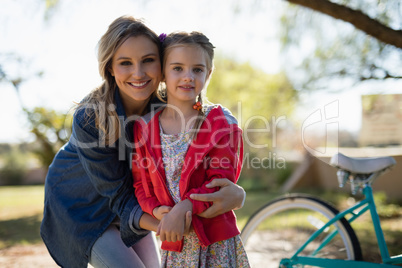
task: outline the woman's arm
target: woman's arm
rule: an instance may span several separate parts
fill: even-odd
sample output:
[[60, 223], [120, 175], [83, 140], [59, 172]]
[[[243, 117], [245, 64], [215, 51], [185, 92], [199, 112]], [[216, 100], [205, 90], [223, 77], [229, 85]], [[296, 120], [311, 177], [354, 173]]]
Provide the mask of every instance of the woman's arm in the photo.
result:
[[120, 231], [124, 242], [131, 241], [134, 234], [139, 235], [144, 235], [149, 232], [139, 228], [139, 221], [143, 213], [134, 194], [132, 186], [132, 179], [128, 161], [119, 159], [119, 155], [125, 155], [125, 151], [121, 152], [119, 146], [108, 146], [102, 143], [99, 135], [99, 131], [95, 126], [94, 115], [90, 110], [88, 114], [84, 107], [75, 111], [73, 123], [73, 131], [69, 142], [76, 148], [78, 156], [88, 176], [96, 190], [100, 195], [109, 199], [109, 210], [120, 217]]
[[150, 215], [146, 213], [144, 213], [141, 218], [140, 217], [139, 224], [140, 228], [156, 232], [159, 224], [159, 220]]
[[209, 202], [213, 202], [213, 205], [198, 215], [205, 218], [212, 218], [227, 212], [233, 210], [239, 209], [243, 207], [246, 195], [244, 189], [240, 186], [225, 178], [220, 179], [215, 179], [210, 183], [205, 186], [209, 188], [220, 187], [220, 189], [214, 193], [204, 194], [191, 194], [189, 198], [199, 201]]

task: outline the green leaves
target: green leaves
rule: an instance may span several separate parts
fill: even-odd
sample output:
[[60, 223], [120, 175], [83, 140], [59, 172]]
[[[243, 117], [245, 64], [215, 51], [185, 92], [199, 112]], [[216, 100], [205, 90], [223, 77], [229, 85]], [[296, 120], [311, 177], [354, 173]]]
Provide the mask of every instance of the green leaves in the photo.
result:
[[34, 151], [43, 166], [47, 168], [51, 163], [59, 148], [66, 143], [71, 133], [72, 120], [69, 114], [58, 112], [54, 110], [43, 107], [36, 107], [31, 110], [24, 108], [24, 111], [27, 116], [30, 132], [34, 134], [38, 143], [38, 147]]
[[[248, 63], [239, 63], [228, 58], [218, 57], [215, 60], [215, 68], [207, 92], [208, 100], [214, 103], [219, 103], [228, 108], [237, 118], [240, 125], [244, 130], [245, 149], [257, 152], [261, 154], [267, 154], [260, 148], [273, 149], [275, 145], [276, 134], [281, 131], [281, 127], [289, 122], [283, 119], [290, 117], [298, 101], [298, 93], [291, 84], [284, 73], [274, 74], [268, 74], [259, 69], [255, 68]], [[279, 118], [281, 118], [283, 125], [277, 125]]]
[[273, 116], [290, 115], [295, 107], [297, 100], [297, 93], [289, 81], [284, 73], [274, 74], [268, 74], [258, 69], [253, 67], [248, 63], [238, 63], [230, 59], [218, 57], [215, 61], [215, 68], [208, 88], [207, 95], [209, 100], [214, 103], [220, 103], [228, 108], [237, 116], [239, 121], [243, 124], [253, 116], [262, 116], [269, 119]]

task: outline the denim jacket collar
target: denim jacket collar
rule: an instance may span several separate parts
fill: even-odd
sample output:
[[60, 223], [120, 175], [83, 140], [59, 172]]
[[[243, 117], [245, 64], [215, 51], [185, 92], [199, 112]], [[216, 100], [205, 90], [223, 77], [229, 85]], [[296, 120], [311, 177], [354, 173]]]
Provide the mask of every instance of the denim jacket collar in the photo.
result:
[[120, 88], [116, 87], [114, 96], [116, 105], [116, 111], [118, 115], [119, 116], [123, 116], [125, 120], [127, 118], [126, 113], [124, 109], [124, 108], [120, 94], [119, 89]]

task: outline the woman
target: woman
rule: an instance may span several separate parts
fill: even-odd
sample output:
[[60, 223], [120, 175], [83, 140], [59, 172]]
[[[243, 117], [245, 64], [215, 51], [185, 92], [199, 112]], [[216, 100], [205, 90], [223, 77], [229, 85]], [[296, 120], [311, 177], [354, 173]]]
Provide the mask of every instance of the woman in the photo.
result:
[[[89, 261], [94, 267], [157, 267], [161, 263], [154, 237], [148, 230], [156, 231], [159, 221], [142, 211], [134, 195], [132, 178], [129, 163], [132, 146], [132, 123], [137, 116], [143, 115], [159, 104], [153, 97], [162, 77], [161, 70], [160, 42], [157, 35], [141, 22], [131, 17], [120, 17], [113, 22], [99, 42], [98, 51], [99, 72], [104, 80], [101, 86], [92, 91], [76, 108], [73, 121], [73, 131], [69, 142], [60, 149], [49, 169], [45, 186], [45, 196], [44, 215], [41, 227], [41, 235], [51, 255], [58, 265], [65, 267], [86, 267]], [[203, 201], [211, 201], [215, 204], [200, 215], [209, 218], [242, 206], [245, 194], [243, 189], [224, 179], [212, 181], [210, 187], [220, 186], [222, 190], [208, 195], [195, 195], [191, 198]], [[191, 219], [187, 218], [187, 229]]]

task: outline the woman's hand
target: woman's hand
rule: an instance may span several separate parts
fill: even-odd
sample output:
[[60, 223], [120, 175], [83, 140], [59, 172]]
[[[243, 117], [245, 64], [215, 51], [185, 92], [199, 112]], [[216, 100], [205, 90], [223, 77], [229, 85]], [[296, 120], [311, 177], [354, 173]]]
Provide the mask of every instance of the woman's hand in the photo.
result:
[[154, 217], [147, 213], [143, 213], [139, 221], [139, 224], [140, 228], [147, 230], [154, 231], [156, 232], [159, 224], [160, 223], [159, 220], [154, 218]]
[[160, 206], [158, 207], [157, 207], [153, 209], [153, 213], [154, 217], [158, 219], [158, 220], [162, 220], [162, 219], [167, 213], [171, 211], [172, 207], [168, 206]]
[[212, 218], [232, 210], [235, 210], [241, 208], [245, 199], [246, 194], [243, 188], [239, 186], [231, 181], [227, 179], [215, 179], [205, 186], [209, 188], [218, 187], [221, 189], [216, 192], [207, 194], [191, 194], [190, 198], [195, 200], [207, 202], [213, 202], [213, 205], [198, 215], [205, 218]]
[[192, 211], [192, 203], [187, 199], [178, 203], [172, 208], [170, 212], [165, 215], [160, 222], [156, 235], [160, 235], [160, 240], [163, 241], [174, 242], [182, 240], [183, 236], [189, 230], [188, 221], [188, 215], [192, 216], [191, 215]]
[[191, 222], [192, 222], [192, 212], [190, 211], [188, 211], [186, 212], [185, 227], [183, 235], [185, 236], [189, 235], [192, 230], [193, 230]]

